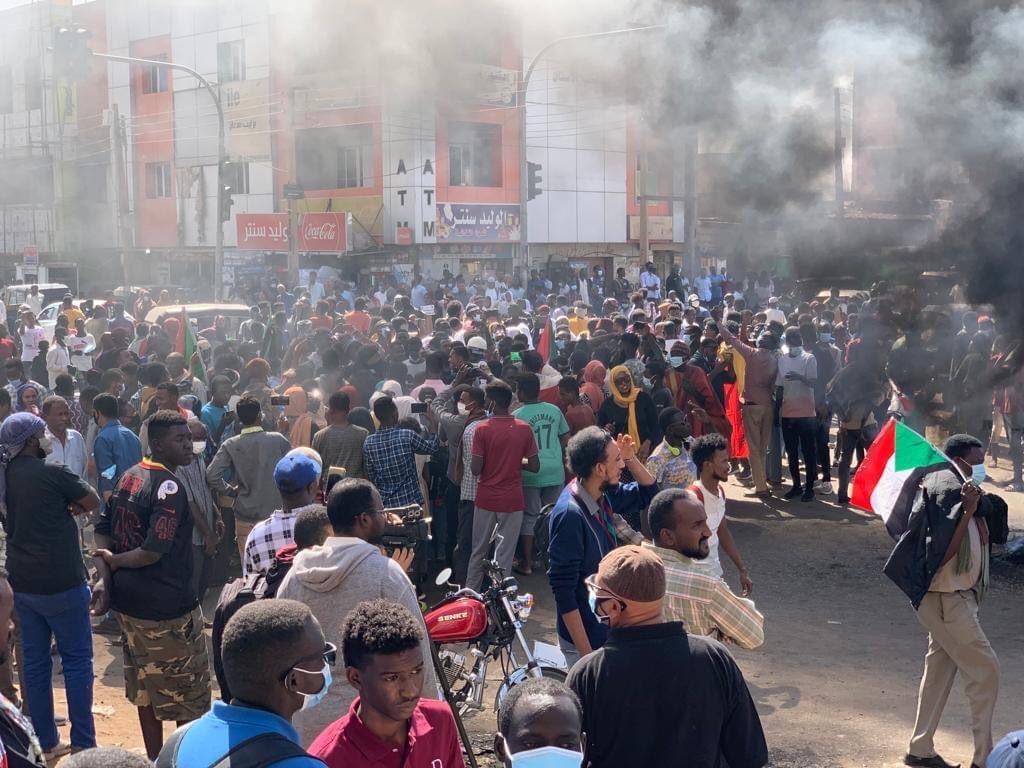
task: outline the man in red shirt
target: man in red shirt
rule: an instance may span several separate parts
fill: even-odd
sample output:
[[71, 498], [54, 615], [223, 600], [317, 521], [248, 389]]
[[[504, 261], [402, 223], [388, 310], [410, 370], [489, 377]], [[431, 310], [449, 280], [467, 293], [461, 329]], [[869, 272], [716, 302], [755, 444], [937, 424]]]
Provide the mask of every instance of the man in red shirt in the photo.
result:
[[510, 415], [509, 411], [513, 397], [512, 389], [502, 381], [494, 380], [485, 387], [486, 399], [492, 403], [492, 416], [478, 425], [473, 437], [471, 470], [478, 480], [473, 519], [473, 542], [467, 574], [467, 587], [479, 590], [483, 576], [483, 565], [495, 526], [501, 538], [497, 540], [496, 559], [506, 574], [510, 573], [522, 522], [525, 503], [522, 485], [522, 471], [538, 472], [540, 467], [537, 444], [531, 427], [525, 422]]
[[364, 768], [390, 766], [397, 768], [465, 768], [454, 718], [446, 702], [421, 698], [426, 661], [421, 650], [422, 625], [403, 605], [385, 600], [362, 602], [348, 615], [342, 633], [341, 648], [347, 680], [359, 693], [345, 716], [328, 726], [312, 743], [308, 753], [320, 759], [330, 768]]
[[9, 336], [6, 324], [0, 324], [0, 361], [4, 361], [13, 358], [15, 351], [15, 345], [13, 341]]
[[561, 379], [558, 386], [561, 399], [561, 404], [565, 412], [565, 416], [570, 428], [570, 436], [574, 435], [583, 429], [590, 426], [596, 426], [596, 417], [593, 409], [581, 402], [579, 383], [575, 378], [566, 377]]
[[367, 298], [359, 297], [354, 300], [354, 310], [345, 314], [345, 321], [351, 325], [354, 330], [365, 335], [369, 333], [371, 322], [371, 317], [366, 311]]

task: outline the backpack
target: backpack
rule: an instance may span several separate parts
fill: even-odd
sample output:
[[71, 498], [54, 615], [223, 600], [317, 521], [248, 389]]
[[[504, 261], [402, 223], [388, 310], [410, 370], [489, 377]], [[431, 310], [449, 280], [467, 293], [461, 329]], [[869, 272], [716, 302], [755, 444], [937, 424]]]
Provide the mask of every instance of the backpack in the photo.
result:
[[266, 574], [258, 573], [237, 578], [224, 585], [215, 608], [212, 630], [213, 667], [220, 688], [222, 700], [228, 702], [232, 699], [223, 669], [221, 651], [224, 628], [232, 616], [245, 605], [257, 600], [274, 598], [279, 587], [291, 566], [291, 559], [285, 560], [276, 558]]
[[989, 502], [989, 509], [986, 520], [990, 536], [990, 541], [995, 544], [1006, 544], [1008, 540], [1009, 529], [1008, 522], [1008, 506], [1004, 499], [997, 495], [986, 492], [985, 497]]
[[534, 530], [535, 551], [538, 557], [542, 561], [545, 572], [547, 569], [549, 558], [550, 531], [549, 520], [554, 504], [548, 504], [543, 507], [540, 512], [537, 519]]
[[[281, 761], [296, 757], [310, 757], [302, 747], [279, 733], [264, 733], [245, 740], [234, 746], [226, 753], [209, 764], [208, 768], [268, 768]], [[194, 723], [190, 723], [176, 730], [167, 740], [161, 750], [155, 763], [155, 768], [186, 768], [178, 763], [178, 752], [184, 737]], [[191, 766], [187, 768], [198, 768]]]

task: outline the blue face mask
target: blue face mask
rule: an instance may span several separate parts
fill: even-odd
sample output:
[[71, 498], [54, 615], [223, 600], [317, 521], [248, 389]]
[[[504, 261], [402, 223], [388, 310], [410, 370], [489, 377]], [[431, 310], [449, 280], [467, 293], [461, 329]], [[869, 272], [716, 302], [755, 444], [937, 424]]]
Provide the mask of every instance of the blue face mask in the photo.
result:
[[548, 746], [519, 752], [509, 756], [513, 768], [580, 768], [583, 761], [583, 753], [552, 746]]
[[984, 464], [972, 465], [971, 479], [975, 484], [980, 485], [986, 478], [986, 469]]
[[609, 622], [609, 617], [597, 612], [597, 597], [596, 593], [592, 591], [588, 591], [588, 601], [590, 609], [597, 619], [603, 624]]
[[684, 361], [683, 357], [679, 356], [669, 356], [668, 360], [672, 367], [678, 367], [682, 365]]

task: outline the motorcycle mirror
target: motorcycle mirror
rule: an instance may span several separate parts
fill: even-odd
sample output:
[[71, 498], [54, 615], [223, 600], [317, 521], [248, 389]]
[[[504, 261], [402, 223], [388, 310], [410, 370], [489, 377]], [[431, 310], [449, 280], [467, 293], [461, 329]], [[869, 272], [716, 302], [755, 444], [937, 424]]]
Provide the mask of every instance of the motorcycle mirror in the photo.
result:
[[449, 583], [449, 581], [453, 573], [451, 568], [444, 568], [438, 575], [435, 580], [435, 584], [438, 586], [444, 586]]

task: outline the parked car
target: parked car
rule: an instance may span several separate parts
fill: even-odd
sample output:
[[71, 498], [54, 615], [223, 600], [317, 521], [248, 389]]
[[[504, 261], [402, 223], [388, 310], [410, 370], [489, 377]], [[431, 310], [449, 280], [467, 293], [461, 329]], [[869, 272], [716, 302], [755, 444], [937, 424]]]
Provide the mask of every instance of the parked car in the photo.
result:
[[224, 316], [228, 322], [226, 331], [229, 338], [237, 338], [239, 324], [250, 318], [251, 310], [249, 306], [242, 304], [214, 303], [198, 303], [181, 305], [159, 306], [152, 308], [147, 314], [143, 322], [150, 324], [156, 323], [162, 325], [164, 321], [170, 317], [180, 317], [184, 310], [198, 332], [212, 326], [217, 316]]
[[[18, 307], [23, 304], [30, 293], [32, 284], [9, 285], [6, 290], [6, 302], [9, 318], [16, 318]], [[43, 299], [42, 305], [46, 307], [49, 303], [58, 302], [70, 291], [67, 285], [56, 283], [37, 284]]]
[[[40, 326], [44, 328], [46, 335], [45, 337], [47, 341], [52, 341], [58, 315], [60, 314], [62, 307], [62, 301], [57, 301], [44, 306], [37, 319]], [[72, 304], [80, 309], [85, 305], [98, 303], [102, 303], [102, 300], [85, 299], [75, 299]], [[134, 323], [134, 319], [128, 314], [122, 311], [122, 317], [130, 322]]]

